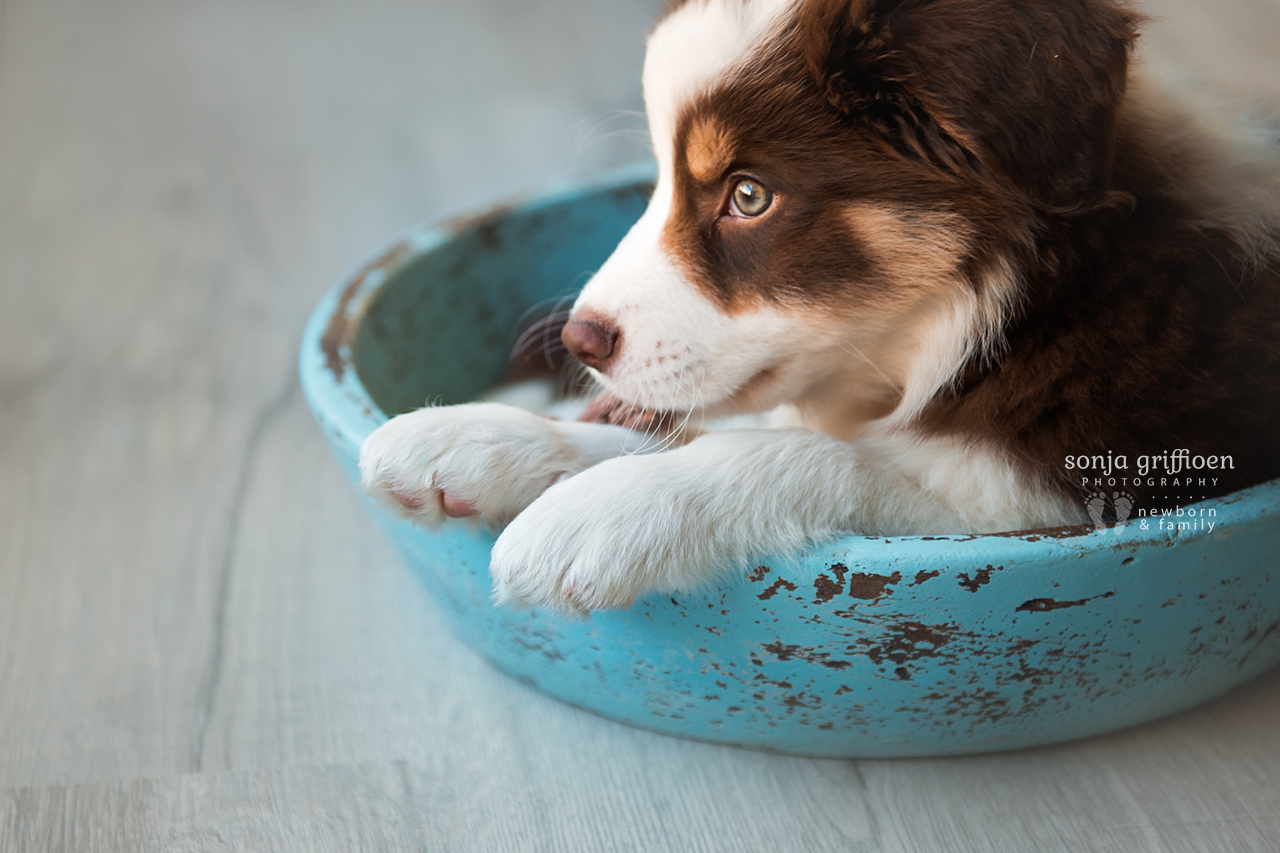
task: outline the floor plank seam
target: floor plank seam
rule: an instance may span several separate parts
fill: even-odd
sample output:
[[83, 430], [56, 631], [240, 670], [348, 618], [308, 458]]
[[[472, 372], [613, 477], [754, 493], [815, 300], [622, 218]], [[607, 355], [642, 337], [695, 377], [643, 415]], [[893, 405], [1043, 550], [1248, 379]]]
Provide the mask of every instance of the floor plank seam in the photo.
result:
[[208, 669], [196, 700], [197, 718], [192, 744], [190, 764], [193, 773], [201, 773], [209, 725], [222, 675], [225, 644], [226, 614], [230, 590], [231, 573], [239, 539], [241, 523], [256, 460], [268, 429], [285, 414], [299, 389], [298, 381], [291, 375], [284, 389], [262, 409], [251, 426], [237, 474], [228, 520], [224, 547], [219, 568], [217, 596], [215, 602], [212, 651]]

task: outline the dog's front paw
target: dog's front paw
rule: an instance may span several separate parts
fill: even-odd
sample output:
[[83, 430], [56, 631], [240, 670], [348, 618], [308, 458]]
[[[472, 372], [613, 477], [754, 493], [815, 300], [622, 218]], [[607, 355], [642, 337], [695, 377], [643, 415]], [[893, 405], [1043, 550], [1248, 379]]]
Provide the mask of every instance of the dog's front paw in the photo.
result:
[[404, 516], [434, 526], [451, 517], [479, 516], [499, 526], [517, 515], [551, 484], [584, 466], [575, 446], [558, 433], [556, 423], [512, 407], [491, 402], [424, 409], [395, 417], [371, 434], [361, 448], [360, 466], [363, 488], [373, 497]]
[[491, 565], [496, 600], [501, 604], [532, 607], [547, 606], [570, 612], [628, 607], [639, 595], [652, 591], [686, 589], [697, 584], [716, 560], [727, 556], [716, 553], [712, 533], [701, 520], [705, 508], [694, 487], [661, 455], [650, 457], [624, 457], [606, 461], [552, 487], [520, 514], [499, 538], [492, 552]]

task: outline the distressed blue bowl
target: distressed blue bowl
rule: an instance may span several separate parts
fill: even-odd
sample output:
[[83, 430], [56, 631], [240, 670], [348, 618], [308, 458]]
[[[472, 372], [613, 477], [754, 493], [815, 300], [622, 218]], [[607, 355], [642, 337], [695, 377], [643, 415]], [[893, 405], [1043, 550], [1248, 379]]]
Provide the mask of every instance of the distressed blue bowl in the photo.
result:
[[[628, 611], [599, 613], [585, 621], [496, 608], [490, 602], [489, 554], [494, 537], [462, 522], [431, 533], [368, 508], [428, 589], [456, 634], [498, 667], [555, 697], [623, 722], [673, 735], [812, 756], [839, 757], [929, 756], [1001, 750], [1068, 740], [1126, 727], [1196, 705], [1253, 678], [1280, 660], [1279, 483], [1269, 483], [1199, 507], [1214, 512], [1215, 530], [1164, 531], [1131, 524], [1121, 533], [1073, 529], [1007, 535], [885, 538], [851, 536], [816, 547], [797, 558], [768, 560], [705, 595], [649, 596]], [[345, 474], [355, 484], [359, 444], [386, 417], [432, 401], [465, 402], [501, 376], [515, 326], [531, 305], [573, 293], [605, 258], [646, 205], [651, 169], [632, 168], [445, 226], [412, 230], [339, 281], [314, 311], [301, 346], [301, 378], [315, 417]]]

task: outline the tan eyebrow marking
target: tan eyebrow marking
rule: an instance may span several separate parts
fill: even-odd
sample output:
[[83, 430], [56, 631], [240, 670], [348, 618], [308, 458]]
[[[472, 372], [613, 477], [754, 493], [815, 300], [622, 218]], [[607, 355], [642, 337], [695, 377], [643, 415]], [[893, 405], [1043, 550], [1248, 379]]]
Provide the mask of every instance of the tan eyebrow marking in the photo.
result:
[[701, 116], [694, 119], [687, 135], [685, 148], [687, 165], [690, 173], [694, 179], [700, 182], [707, 182], [719, 177], [732, 161], [733, 147], [731, 137], [713, 117]]
[[890, 205], [870, 203], [856, 203], [847, 207], [846, 216], [855, 234], [875, 261], [899, 280], [899, 285], [911, 288], [949, 281], [957, 274], [961, 263], [969, 249], [970, 235], [963, 221], [957, 216], [944, 212], [894, 207]]

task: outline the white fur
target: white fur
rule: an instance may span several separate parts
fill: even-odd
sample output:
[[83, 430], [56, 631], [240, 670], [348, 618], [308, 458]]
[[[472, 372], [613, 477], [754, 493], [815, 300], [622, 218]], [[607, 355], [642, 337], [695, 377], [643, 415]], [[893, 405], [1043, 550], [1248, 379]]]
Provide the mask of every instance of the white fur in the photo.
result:
[[676, 119], [681, 108], [692, 99], [707, 91], [726, 75], [735, 72], [787, 20], [789, 12], [799, 4], [798, 0], [692, 0], [664, 20], [648, 40], [643, 77], [646, 110], [660, 170], [669, 172], [673, 154], [669, 142], [674, 136]]
[[555, 421], [499, 403], [475, 403], [448, 407], [429, 407], [393, 418], [369, 435], [361, 449], [360, 466], [363, 488], [384, 505], [409, 518], [435, 527], [446, 520], [441, 499], [444, 493], [474, 506], [484, 520], [499, 526], [510, 521], [552, 484], [618, 454], [644, 450], [644, 437], [622, 427]]
[[[498, 602], [575, 611], [626, 606], [646, 591], [690, 590], [709, 581], [718, 567], [740, 565], [753, 555], [787, 552], [845, 531], [890, 535], [968, 533], [1033, 528], [1082, 518], [1082, 510], [1026, 482], [998, 452], [946, 439], [923, 439], [906, 434], [851, 443], [800, 429], [740, 429], [706, 434], [683, 448], [651, 455], [632, 455], [646, 445], [642, 436], [617, 427], [552, 421], [502, 404], [484, 403], [422, 410], [392, 419], [366, 440], [360, 462], [365, 488], [387, 505], [421, 522], [436, 526], [445, 520], [436, 497], [443, 490], [476, 506], [483, 518], [498, 526], [514, 518], [494, 547], [491, 568]], [[393, 492], [407, 487], [428, 498], [419, 510], [407, 510]]]
[[[609, 315], [622, 331], [621, 351], [601, 381], [619, 398], [648, 408], [682, 411], [699, 406], [710, 408], [732, 396], [764, 369], [778, 371], [774, 384], [781, 389], [803, 388], [813, 380], [812, 369], [840, 354], [840, 333], [836, 327], [815, 325], [808, 313], [768, 307], [731, 316], [718, 309], [684, 277], [658, 243], [668, 204], [658, 197], [579, 296], [575, 310]], [[779, 399], [757, 407], [768, 409], [784, 401]]]
[[907, 437], [854, 444], [804, 430], [736, 430], [707, 434], [685, 447], [652, 456], [610, 459], [550, 488], [513, 521], [494, 546], [491, 567], [498, 602], [578, 611], [629, 606], [637, 596], [652, 591], [692, 590], [710, 580], [718, 566], [745, 566], [750, 557], [789, 551], [846, 531], [894, 535], [987, 532], [1028, 528], [1083, 519], [1082, 510], [1025, 485], [999, 454], [946, 441], [922, 441]]

